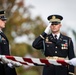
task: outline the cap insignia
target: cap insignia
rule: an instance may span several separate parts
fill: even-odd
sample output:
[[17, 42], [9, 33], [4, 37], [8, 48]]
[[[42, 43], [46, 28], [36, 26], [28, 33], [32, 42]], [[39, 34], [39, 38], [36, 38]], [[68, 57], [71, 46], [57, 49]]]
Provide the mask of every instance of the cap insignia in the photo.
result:
[[52, 19], [56, 19], [56, 17], [54, 16], [52, 16]]

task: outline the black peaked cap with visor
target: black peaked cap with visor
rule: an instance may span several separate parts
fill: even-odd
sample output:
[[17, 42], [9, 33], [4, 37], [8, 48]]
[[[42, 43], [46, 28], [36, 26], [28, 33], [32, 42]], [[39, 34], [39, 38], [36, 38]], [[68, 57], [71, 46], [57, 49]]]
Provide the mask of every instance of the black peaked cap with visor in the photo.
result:
[[57, 25], [58, 24], [62, 22], [60, 21], [64, 19], [63, 18], [61, 15], [51, 15], [49, 16], [48, 16], [47, 20], [48, 18], [49, 22], [51, 22], [53, 24]]
[[7, 20], [6, 16], [5, 15], [5, 11], [4, 10], [0, 10], [0, 19], [4, 21]]

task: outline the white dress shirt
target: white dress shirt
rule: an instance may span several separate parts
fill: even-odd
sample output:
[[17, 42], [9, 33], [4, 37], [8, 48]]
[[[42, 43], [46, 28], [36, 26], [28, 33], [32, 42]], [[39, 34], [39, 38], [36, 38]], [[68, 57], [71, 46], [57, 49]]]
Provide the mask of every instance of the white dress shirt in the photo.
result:
[[56, 34], [54, 34], [52, 32], [53, 37], [56, 35], [57, 35], [57, 39], [59, 39], [60, 35], [60, 33]]

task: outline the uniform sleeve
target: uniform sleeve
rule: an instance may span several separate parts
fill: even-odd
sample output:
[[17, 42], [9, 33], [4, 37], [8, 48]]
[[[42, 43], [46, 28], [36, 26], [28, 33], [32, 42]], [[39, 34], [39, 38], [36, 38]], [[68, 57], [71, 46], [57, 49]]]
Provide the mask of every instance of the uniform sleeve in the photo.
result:
[[43, 40], [45, 40], [45, 37], [48, 35], [44, 32], [33, 41], [32, 46], [37, 49], [43, 49]]
[[[74, 50], [73, 43], [71, 39], [69, 39], [69, 52], [68, 50], [69, 54], [68, 52], [68, 58], [71, 59], [75, 57]], [[70, 65], [69, 66], [69, 75], [73, 75], [74, 71], [74, 66]]]

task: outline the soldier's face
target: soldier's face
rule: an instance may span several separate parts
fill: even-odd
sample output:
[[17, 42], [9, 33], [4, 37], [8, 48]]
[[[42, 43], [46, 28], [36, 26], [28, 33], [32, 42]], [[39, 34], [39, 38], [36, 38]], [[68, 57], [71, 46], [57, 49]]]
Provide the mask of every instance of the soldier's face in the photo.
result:
[[5, 27], [5, 25], [6, 21], [4, 21], [0, 20], [0, 29], [6, 28]]
[[52, 33], [58, 33], [60, 30], [61, 24], [56, 24], [58, 25], [52, 25], [50, 26]]

